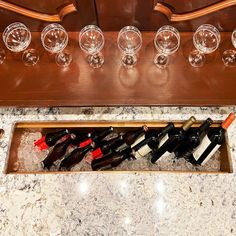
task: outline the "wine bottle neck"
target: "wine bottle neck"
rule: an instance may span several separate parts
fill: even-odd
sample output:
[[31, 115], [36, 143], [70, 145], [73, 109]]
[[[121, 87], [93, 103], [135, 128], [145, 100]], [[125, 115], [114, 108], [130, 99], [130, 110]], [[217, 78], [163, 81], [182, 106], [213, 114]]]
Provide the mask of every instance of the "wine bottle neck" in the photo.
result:
[[171, 131], [174, 127], [174, 125], [172, 122], [167, 125], [167, 126], [162, 129], [161, 130], [158, 134], [158, 137], [156, 138], [161, 138]]
[[88, 152], [89, 151], [93, 149], [93, 145], [89, 145], [89, 146], [83, 148], [82, 152], [83, 154]]
[[195, 117], [191, 116], [193, 117], [190, 117], [190, 119], [186, 121], [182, 127], [183, 132], [184, 131], [188, 131], [189, 129], [196, 120]]
[[102, 131], [98, 134], [93, 137], [93, 140], [96, 141], [104, 139], [106, 136], [112, 132], [113, 132], [113, 127], [108, 127], [110, 128], [106, 128], [106, 129]]
[[72, 139], [70, 135], [69, 137], [66, 137], [68, 138], [64, 141], [63, 146], [68, 146], [70, 143]]
[[236, 118], [234, 113], [230, 113], [228, 117], [222, 122], [221, 127], [225, 130], [229, 129], [228, 128], [232, 123], [235, 119]]
[[212, 123], [212, 120], [207, 119], [207, 120], [203, 122], [201, 126], [199, 127], [198, 131], [199, 135], [200, 135], [208, 130], [208, 129]]
[[123, 155], [127, 155], [131, 153], [132, 152], [132, 148], [130, 147], [125, 148], [124, 150], [120, 151], [120, 154]]
[[147, 131], [148, 130], [143, 127], [139, 129], [135, 131], [134, 131], [133, 135], [137, 137], [143, 133]]

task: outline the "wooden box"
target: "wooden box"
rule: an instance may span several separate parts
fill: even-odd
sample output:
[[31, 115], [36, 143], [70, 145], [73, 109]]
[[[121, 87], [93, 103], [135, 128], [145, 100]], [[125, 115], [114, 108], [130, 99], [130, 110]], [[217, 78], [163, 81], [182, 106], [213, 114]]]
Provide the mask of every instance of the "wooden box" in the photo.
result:
[[[26, 164], [18, 164], [23, 161], [19, 158], [22, 156], [21, 151], [25, 148], [24, 143], [30, 141], [24, 141], [22, 145], [22, 141], [25, 137], [27, 132], [32, 133], [38, 132], [38, 134], [45, 133], [62, 128], [75, 128], [82, 131], [87, 131], [89, 132], [106, 127], [113, 126], [115, 131], [120, 132], [124, 132], [128, 130], [133, 129], [140, 127], [144, 124], [151, 128], [159, 129], [162, 127], [166, 126], [167, 122], [159, 121], [54, 121], [48, 122], [19, 122], [15, 123], [12, 131], [11, 142], [8, 154], [8, 159], [5, 170], [6, 174], [32, 174], [39, 173], [37, 174], [56, 173], [67, 173], [69, 172], [50, 171], [46, 171], [40, 170], [36, 168], [30, 167], [29, 169], [25, 168]], [[232, 167], [230, 150], [229, 150], [227, 134], [226, 135], [226, 140], [225, 144], [220, 147], [219, 162], [219, 168], [217, 171], [210, 168], [206, 169], [198, 169], [194, 168], [191, 170], [183, 168], [184, 169], [179, 169], [173, 168], [177, 173], [182, 172], [205, 173], [233, 173]], [[32, 161], [37, 162], [36, 158], [36, 152], [38, 152], [34, 146], [34, 140], [31, 140], [28, 145], [31, 149], [25, 151], [28, 153], [32, 153], [29, 157], [34, 159], [26, 159], [25, 163]], [[176, 127], [179, 127], [184, 123], [179, 121], [175, 121], [174, 123]], [[161, 168], [161, 172], [172, 172], [172, 169]], [[212, 125], [212, 127], [217, 127], [221, 124], [217, 122]], [[127, 170], [130, 171], [143, 171], [143, 169], [137, 168], [138, 169]], [[196, 122], [193, 127], [198, 127], [201, 122]], [[145, 168], [145, 171], [150, 171], [149, 169]], [[117, 171], [110, 171], [114, 173]], [[104, 172], [110, 172], [109, 170]], [[81, 172], [79, 171], [73, 171], [76, 172]], [[36, 163], [37, 165], [40, 163]]]

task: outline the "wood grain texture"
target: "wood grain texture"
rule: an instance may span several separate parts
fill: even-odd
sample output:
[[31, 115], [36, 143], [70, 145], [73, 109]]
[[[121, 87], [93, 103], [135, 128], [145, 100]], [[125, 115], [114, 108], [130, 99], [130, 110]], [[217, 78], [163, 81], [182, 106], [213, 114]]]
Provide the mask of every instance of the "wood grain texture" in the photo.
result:
[[77, 10], [76, 6], [72, 3], [73, 4], [69, 4], [60, 8], [59, 9], [58, 14], [48, 14], [35, 11], [25, 8], [19, 6], [15, 4], [10, 3], [2, 0], [0, 0], [0, 8], [2, 8], [19, 14], [32, 18], [43, 21], [52, 22], [61, 22], [65, 16], [76, 11], [78, 11]]
[[[5, 169], [5, 174], [55, 174], [72, 173], [71, 171], [59, 172], [60, 171], [50, 172], [31, 172], [24, 170], [19, 171], [16, 164], [18, 160], [18, 149], [22, 135], [27, 131], [32, 132], [36, 130], [43, 133], [52, 132], [56, 128], [60, 128], [64, 127], [69, 128], [77, 128], [84, 132], [89, 129], [89, 133], [93, 128], [97, 130], [104, 127], [113, 126], [116, 133], [117, 132], [125, 132], [129, 130], [134, 128], [139, 127], [145, 124], [150, 128], [158, 128], [165, 127], [167, 123], [166, 122], [158, 121], [100, 121], [102, 122], [96, 121], [50, 121], [46, 122], [17, 122], [12, 129], [9, 153], [8, 154], [8, 158]], [[203, 174], [210, 173], [208, 174], [233, 173], [232, 163], [232, 159], [230, 149], [228, 145], [228, 138], [226, 133], [226, 143], [220, 147], [220, 172], [196, 171], [156, 171], [159, 173], [173, 173], [173, 172], [178, 174], [183, 173], [190, 173], [190, 172], [198, 174], [202, 173]], [[183, 121], [174, 121], [175, 127], [180, 127], [183, 123]], [[124, 171], [104, 171], [104, 173], [113, 173], [122, 172]], [[217, 120], [214, 124], [214, 128], [215, 127], [219, 126], [221, 122]], [[194, 127], [199, 127], [201, 123], [200, 121], [196, 121]], [[154, 171], [143, 171], [141, 170], [137, 172], [141, 172], [146, 173], [151, 172], [156, 172]], [[92, 171], [83, 171], [83, 173], [97, 173]], [[82, 173], [77, 171], [72, 172], [75, 173]], [[126, 173], [128, 172], [132, 173], [133, 171], [125, 171]]]
[[159, 3], [169, 7], [173, 13], [183, 14], [185, 13], [194, 12], [199, 9], [203, 9], [208, 6], [215, 4], [223, 1], [215, 0], [203, 0], [199, 1], [193, 0], [128, 0], [95, 0], [97, 9], [98, 20], [100, 27], [104, 30], [112, 31], [113, 30], [119, 30], [126, 25], [133, 25], [137, 27], [141, 30], [156, 30], [166, 24], [170, 24], [182, 31], [194, 31], [202, 24], [213, 24], [221, 31], [233, 31], [235, 27], [235, 22], [234, 17], [236, 9], [236, 5], [228, 7], [194, 19], [186, 21], [180, 21], [170, 22], [166, 15], [154, 10], [154, 6]]
[[[53, 22], [60, 21], [64, 28], [68, 31], [78, 31], [86, 25], [91, 24], [97, 24], [95, 6], [93, 0], [49, 0], [51, 1], [43, 0], [38, 1], [34, 0], [26, 0], [22, 1], [16, 0], [3, 0], [12, 5], [14, 9], [17, 5], [25, 14], [19, 14], [10, 10], [6, 8], [0, 8], [0, 32], [3, 32], [6, 27], [10, 24], [14, 22], [21, 22], [25, 24], [31, 31], [36, 31], [40, 32], [49, 22]], [[26, 15], [30, 15], [40, 19], [31, 18]], [[64, 19], [61, 21], [62, 17]], [[70, 12], [70, 14], [66, 14]]]
[[[46, 121], [38, 122], [40, 121], [31, 122], [33, 121], [30, 121], [26, 122], [18, 122], [15, 124], [15, 128], [19, 129], [20, 128], [28, 128], [26, 129], [33, 128], [72, 128], [93, 127], [119, 127], [123, 128], [128, 127], [140, 127], [144, 125], [145, 125], [157, 128], [163, 127], [167, 125], [169, 121], [125, 121], [127, 122], [121, 121], [69, 121]], [[184, 122], [178, 121], [172, 121], [175, 123], [175, 127], [181, 127], [183, 123]], [[199, 127], [202, 121], [196, 121], [198, 122], [194, 122], [194, 124], [190, 127]], [[211, 127], [219, 127], [221, 123], [222, 122], [218, 122], [214, 121], [214, 124], [211, 125]]]
[[218, 11], [236, 5], [236, 0], [224, 0], [202, 8], [201, 9], [197, 9], [190, 12], [179, 14], [176, 13], [176, 15], [171, 9], [171, 8], [161, 3], [157, 3], [154, 7], [154, 11], [158, 11], [166, 15], [171, 22], [176, 22], [190, 20], [196, 19], [196, 18], [204, 16]]
[[206, 64], [201, 68], [195, 68], [191, 67], [188, 61], [188, 55], [193, 48], [192, 37], [192, 33], [181, 33], [181, 45], [179, 51], [170, 57], [170, 63], [168, 68], [164, 70], [159, 70], [153, 63], [153, 59], [155, 55], [156, 51], [153, 44], [154, 32], [143, 32], [143, 45], [140, 51], [137, 65], [133, 70], [128, 70], [122, 67], [120, 57], [120, 52], [117, 46], [117, 38], [118, 32], [105, 32], [105, 47], [103, 52], [105, 57], [105, 63], [102, 68], [95, 70], [90, 67], [87, 63], [84, 55], [81, 51], [78, 44], [78, 33], [69, 33], [70, 43], [69, 48], [72, 52], [73, 58], [72, 64], [67, 68], [58, 67], [55, 63], [54, 56], [48, 54], [41, 45], [39, 33], [33, 33], [33, 41], [30, 47], [34, 47], [38, 49], [41, 55], [39, 63], [33, 67], [28, 67], [24, 66], [21, 60], [21, 54], [15, 55], [7, 50], [7, 59], [4, 64], [0, 65], [0, 106], [42, 107], [47, 106], [110, 106], [129, 105], [138, 106], [163, 105], [172, 106], [176, 105], [209, 106], [236, 105], [236, 95], [235, 91], [236, 81], [236, 68], [226, 68], [223, 64], [221, 58], [222, 52], [226, 49], [232, 48], [230, 37], [232, 33], [221, 33], [222, 42], [219, 49], [211, 55], [207, 55], [206, 60]]

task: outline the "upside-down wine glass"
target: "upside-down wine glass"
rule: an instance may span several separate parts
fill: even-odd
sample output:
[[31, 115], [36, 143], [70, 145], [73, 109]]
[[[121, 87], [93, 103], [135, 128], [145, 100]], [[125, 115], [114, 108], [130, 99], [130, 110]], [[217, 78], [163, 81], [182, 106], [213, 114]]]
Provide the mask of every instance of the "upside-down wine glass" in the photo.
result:
[[71, 62], [72, 60], [72, 56], [69, 51], [64, 50], [68, 44], [68, 35], [65, 29], [61, 25], [56, 23], [53, 23], [46, 26], [41, 33], [41, 39], [43, 47], [49, 52], [53, 54], [56, 54], [55, 59], [57, 65], [64, 67], [68, 66]]
[[104, 62], [104, 57], [101, 51], [103, 49], [105, 41], [104, 36], [101, 30], [98, 26], [94, 25], [87, 25], [80, 31], [79, 38], [79, 43], [81, 50], [87, 54], [87, 60], [89, 65], [94, 68], [98, 68], [102, 66]]
[[3, 40], [6, 47], [11, 51], [17, 53], [24, 51], [22, 55], [22, 60], [25, 65], [30, 66], [34, 65], [38, 62], [39, 58], [39, 56], [36, 50], [35, 49], [31, 49], [25, 50], [30, 45], [31, 41], [31, 34], [29, 29], [23, 24], [19, 22], [15, 22], [6, 27], [6, 28], [3, 33]]
[[154, 64], [158, 67], [162, 69], [166, 67], [168, 64], [170, 55], [175, 53], [178, 49], [180, 45], [180, 35], [177, 29], [172, 26], [168, 25], [165, 25], [160, 28], [156, 33], [154, 40], [154, 44], [158, 52], [154, 58]]
[[[230, 49], [225, 51], [224, 50], [222, 57], [223, 62], [225, 66], [232, 67], [236, 65], [236, 50]], [[231, 37], [231, 41], [235, 49], [236, 47], [236, 28], [232, 33]]]
[[189, 55], [189, 63], [194, 67], [200, 67], [204, 65], [205, 61], [205, 54], [210, 54], [217, 50], [219, 46], [220, 42], [220, 33], [217, 28], [212, 25], [208, 24], [202, 24], [196, 31], [193, 36], [193, 43], [196, 49], [192, 51]]
[[120, 31], [118, 35], [117, 41], [119, 49], [121, 50], [122, 56], [121, 55], [122, 64], [127, 68], [131, 68], [136, 65], [137, 61], [137, 54], [140, 49], [141, 49], [142, 43], [142, 37], [141, 33], [138, 28], [137, 28], [133, 26], [124, 26]]

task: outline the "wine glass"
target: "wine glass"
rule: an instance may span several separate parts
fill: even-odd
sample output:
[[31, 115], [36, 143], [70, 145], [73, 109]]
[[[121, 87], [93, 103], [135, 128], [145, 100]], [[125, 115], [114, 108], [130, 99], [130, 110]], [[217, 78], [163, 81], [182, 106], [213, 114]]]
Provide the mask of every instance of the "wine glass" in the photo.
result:
[[98, 26], [94, 25], [87, 25], [80, 31], [79, 38], [79, 43], [81, 50], [85, 52], [87, 55], [87, 60], [90, 66], [94, 68], [98, 68], [102, 66], [104, 62], [104, 57], [101, 51], [103, 49], [105, 41], [104, 36], [101, 30]]
[[72, 56], [68, 51], [64, 51], [64, 50], [68, 44], [68, 35], [65, 29], [61, 25], [56, 23], [53, 23], [46, 26], [41, 33], [41, 40], [42, 44], [46, 51], [47, 51], [53, 54], [56, 54], [55, 59], [57, 65], [64, 67], [68, 66], [71, 62], [72, 60]]
[[137, 54], [140, 49], [141, 49], [142, 43], [142, 37], [141, 33], [138, 28], [137, 28], [133, 26], [125, 26], [119, 32], [117, 40], [118, 46], [122, 53], [121, 60], [122, 60], [122, 64], [127, 68], [131, 68], [136, 65], [137, 61]]
[[[227, 66], [232, 67], [236, 65], [236, 50], [235, 50], [229, 49], [231, 50], [227, 50], [223, 52], [222, 59], [225, 66]], [[235, 29], [232, 34], [231, 36], [231, 40], [234, 47], [235, 49], [236, 47], [236, 29]]]
[[219, 47], [220, 39], [220, 33], [217, 28], [212, 25], [208, 24], [202, 24], [196, 31], [193, 36], [193, 43], [196, 49], [192, 51], [189, 55], [189, 63], [194, 67], [200, 67], [204, 65], [205, 61], [205, 54], [209, 54], [215, 51]]
[[166, 67], [168, 64], [169, 60], [169, 56], [177, 51], [180, 45], [180, 35], [177, 29], [172, 26], [168, 25], [164, 25], [166, 26], [161, 27], [156, 33], [154, 40], [154, 44], [158, 52], [155, 57], [154, 60], [154, 64], [158, 67], [162, 69]]
[[[32, 49], [24, 50], [30, 45], [31, 41], [31, 34], [29, 29], [23, 24], [19, 22], [15, 22], [6, 27], [6, 28], [3, 33], [3, 40], [6, 47], [11, 51], [16, 53], [24, 51], [24, 52], [22, 56], [23, 63], [28, 66], [35, 65], [39, 59], [39, 56], [36, 50], [32, 51]], [[27, 57], [25, 56], [24, 55], [27, 55]]]
[[3, 64], [3, 63], [6, 58], [6, 54], [4, 49], [0, 48], [0, 65]]

